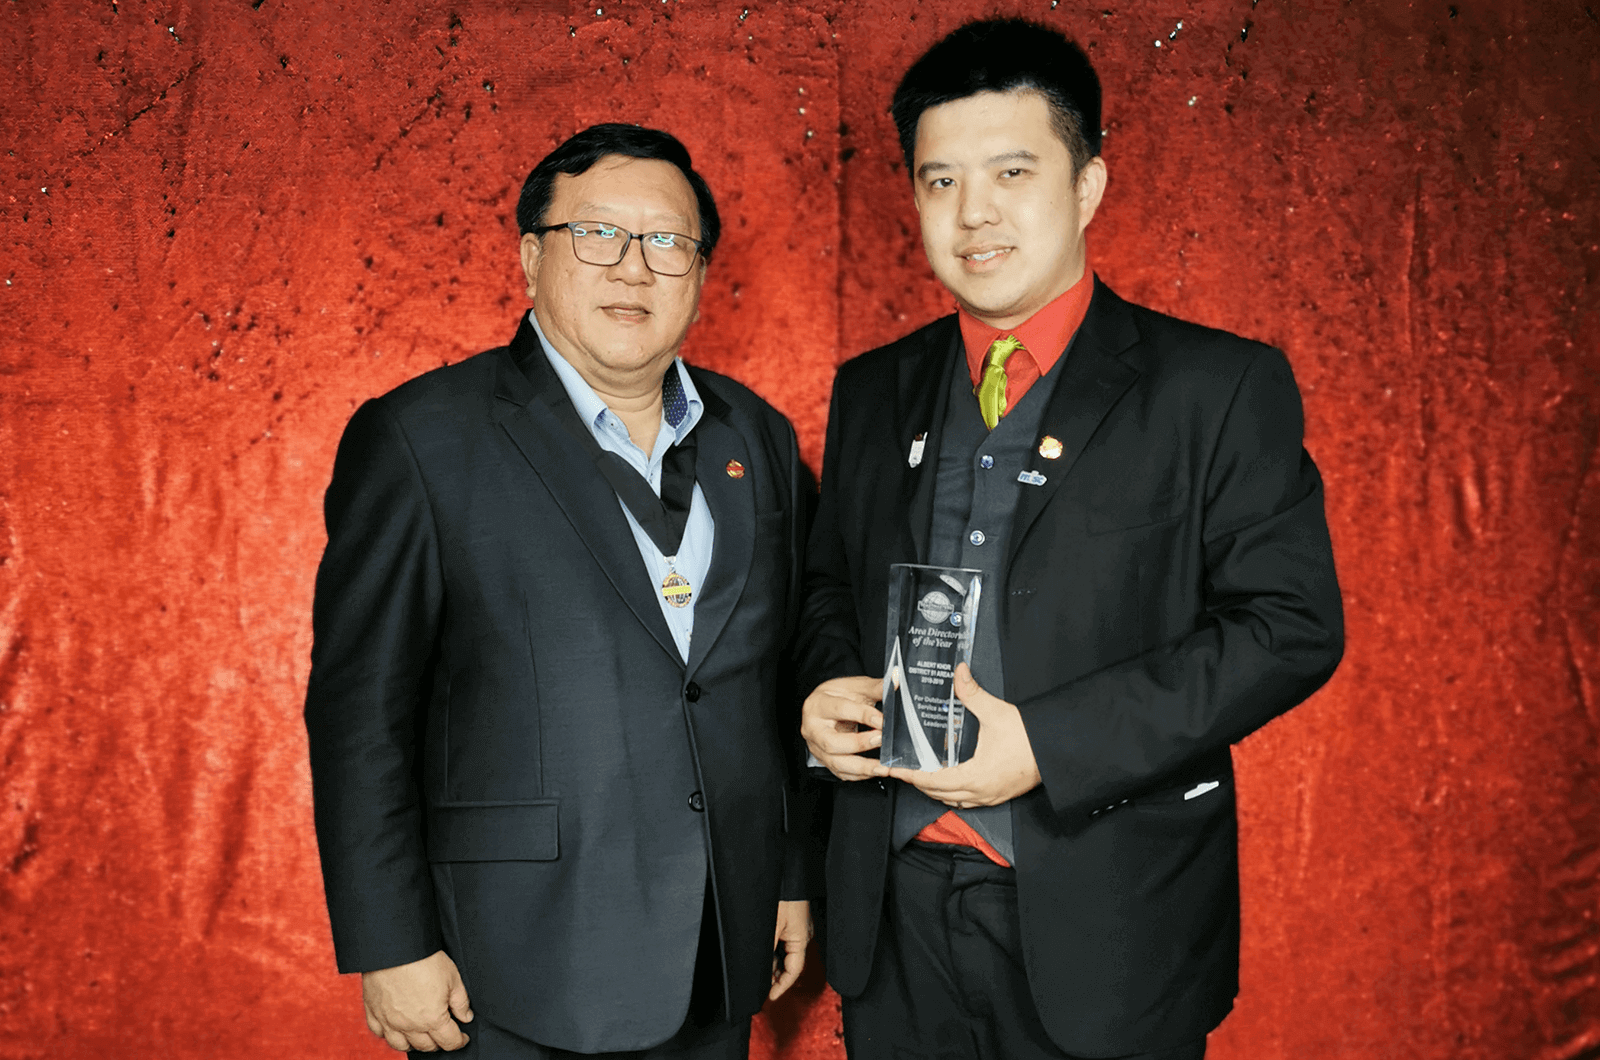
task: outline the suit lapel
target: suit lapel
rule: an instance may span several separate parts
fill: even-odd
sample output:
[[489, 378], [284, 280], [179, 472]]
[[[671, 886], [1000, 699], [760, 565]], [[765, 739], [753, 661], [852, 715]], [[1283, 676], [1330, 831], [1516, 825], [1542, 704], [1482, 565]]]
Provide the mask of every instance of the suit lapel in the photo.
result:
[[566, 417], [583, 429], [560, 381], [540, 348], [538, 337], [525, 317], [498, 371], [496, 394], [501, 424], [537, 474], [627, 606], [669, 654], [678, 659], [677, 647], [657, 604], [655, 590], [614, 491], [594, 465], [589, 455], [561, 424], [559, 417]]
[[[696, 477], [714, 522], [713, 550], [703, 589], [695, 601], [694, 625], [687, 673], [691, 677], [725, 628], [743, 592], [753, 556], [756, 526], [753, 475], [766, 472], [765, 466], [754, 467], [743, 435], [734, 424], [731, 409], [706, 386], [697, 385], [705, 410], [694, 431], [697, 436]], [[729, 460], [736, 460], [746, 468], [746, 476], [736, 480], [727, 473]]]
[[1007, 568], [1023, 538], [1065, 480], [1096, 429], [1116, 402], [1140, 374], [1117, 356], [1139, 340], [1138, 330], [1124, 303], [1097, 278], [1091, 303], [1084, 321], [1065, 355], [1066, 361], [1040, 425], [1040, 437], [1052, 436], [1061, 444], [1061, 456], [1052, 460], [1043, 458], [1035, 447], [1028, 457], [1028, 467], [1046, 475], [1046, 484], [1021, 491], [1008, 545]]
[[927, 563], [932, 508], [942, 434], [952, 382], [952, 374], [965, 360], [960, 347], [960, 333], [956, 317], [951, 316], [944, 327], [934, 330], [919, 353], [901, 358], [897, 363], [896, 440], [909, 463], [916, 435], [925, 434], [920, 463], [903, 471], [899, 510], [905, 512], [917, 562]]

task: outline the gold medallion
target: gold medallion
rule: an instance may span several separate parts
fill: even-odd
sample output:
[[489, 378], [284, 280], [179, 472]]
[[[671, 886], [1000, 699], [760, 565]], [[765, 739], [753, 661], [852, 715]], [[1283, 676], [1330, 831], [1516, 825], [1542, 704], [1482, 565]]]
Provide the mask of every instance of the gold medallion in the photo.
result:
[[690, 582], [676, 571], [671, 571], [661, 584], [661, 591], [664, 598], [669, 605], [676, 608], [686, 607], [692, 600], [693, 592]]
[[1041, 457], [1051, 460], [1059, 459], [1063, 452], [1062, 442], [1052, 436], [1047, 435], [1042, 438], [1038, 450]]

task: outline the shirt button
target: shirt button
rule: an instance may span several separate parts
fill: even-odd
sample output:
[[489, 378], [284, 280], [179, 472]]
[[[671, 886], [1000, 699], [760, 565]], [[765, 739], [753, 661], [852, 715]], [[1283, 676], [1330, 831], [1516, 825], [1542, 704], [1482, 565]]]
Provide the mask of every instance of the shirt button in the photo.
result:
[[973, 530], [969, 536], [969, 540], [973, 546], [980, 546], [985, 542], [986, 538], [985, 534], [980, 530]]
[[704, 812], [705, 804], [703, 794], [699, 791], [694, 791], [688, 798], [688, 802], [689, 808], [695, 812]]
[[989, 469], [993, 467], [994, 463], [994, 458], [990, 455], [984, 455], [979, 459], [980, 466], [984, 469]]
[[684, 696], [687, 701], [691, 703], [697, 702], [701, 694], [701, 689], [695, 682], [689, 682], [684, 689]]

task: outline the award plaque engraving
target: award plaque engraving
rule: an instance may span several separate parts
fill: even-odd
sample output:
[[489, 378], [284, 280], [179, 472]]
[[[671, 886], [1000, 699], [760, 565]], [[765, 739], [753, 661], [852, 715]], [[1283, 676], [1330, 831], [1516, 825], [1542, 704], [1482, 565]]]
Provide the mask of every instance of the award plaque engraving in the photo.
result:
[[976, 743], [977, 720], [967, 723], [966, 711], [953, 692], [954, 668], [963, 661], [970, 665], [981, 596], [982, 574], [978, 570], [894, 563], [890, 568], [883, 703], [884, 727], [879, 757], [882, 764], [931, 771], [955, 765], [971, 756]]

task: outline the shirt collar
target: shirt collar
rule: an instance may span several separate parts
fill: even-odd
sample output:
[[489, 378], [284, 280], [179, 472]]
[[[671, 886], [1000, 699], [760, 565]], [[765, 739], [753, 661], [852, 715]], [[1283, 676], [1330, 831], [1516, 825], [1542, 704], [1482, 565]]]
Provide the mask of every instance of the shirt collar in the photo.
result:
[[[539, 339], [541, 348], [561, 381], [580, 418], [596, 434], [609, 430], [609, 418], [617, 421], [616, 426], [621, 427], [620, 421], [569, 361], [555, 350], [543, 331], [535, 313], [530, 308], [528, 318]], [[698, 422], [703, 412], [703, 402], [681, 358], [675, 358], [663, 378], [662, 432], [672, 436], [673, 444], [681, 443]], [[682, 395], [686, 409], [676, 424], [670, 423], [667, 411], [674, 406], [676, 395]], [[664, 454], [665, 448], [658, 446], [657, 451]]]
[[1084, 320], [1093, 292], [1093, 272], [1086, 261], [1083, 275], [1078, 282], [1017, 327], [1004, 331], [994, 328], [972, 316], [963, 308], [958, 310], [959, 323], [968, 363], [975, 385], [981, 377], [988, 349], [994, 341], [1008, 334], [1016, 336], [1037, 365], [1040, 378], [1049, 373]]

